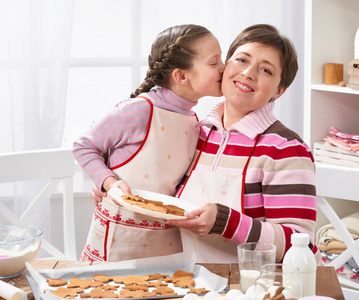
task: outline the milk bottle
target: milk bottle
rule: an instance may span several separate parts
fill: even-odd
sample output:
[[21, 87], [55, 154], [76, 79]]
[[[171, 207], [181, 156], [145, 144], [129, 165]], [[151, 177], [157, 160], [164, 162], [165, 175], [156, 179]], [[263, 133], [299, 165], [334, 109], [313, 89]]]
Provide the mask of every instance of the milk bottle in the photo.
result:
[[283, 264], [287, 264], [297, 266], [300, 272], [300, 277], [303, 282], [304, 291], [303, 292], [303, 296], [311, 296], [315, 295], [316, 287], [316, 268], [317, 268], [315, 256], [314, 254], [308, 246], [309, 242], [309, 235], [305, 233], [295, 233], [291, 235], [291, 241], [292, 245], [285, 255], [283, 260]]

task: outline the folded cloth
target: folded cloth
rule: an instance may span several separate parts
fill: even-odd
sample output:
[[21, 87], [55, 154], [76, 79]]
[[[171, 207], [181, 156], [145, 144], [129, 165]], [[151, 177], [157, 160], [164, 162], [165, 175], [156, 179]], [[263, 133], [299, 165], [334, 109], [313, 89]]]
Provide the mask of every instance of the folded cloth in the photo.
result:
[[[342, 238], [340, 236], [334, 228], [335, 227], [331, 224], [327, 224], [319, 228], [316, 234], [316, 237], [317, 245], [323, 244], [327, 244], [332, 241], [338, 241], [343, 242]], [[354, 240], [358, 239], [359, 237], [359, 212], [358, 212], [351, 215], [345, 217], [341, 219], [342, 224], [346, 227]]]
[[328, 244], [320, 244], [319, 247], [321, 251], [325, 251], [326, 253], [331, 254], [335, 253], [339, 254], [343, 252], [347, 249], [347, 247], [344, 242], [336, 241], [330, 241], [332, 242], [328, 242]]
[[351, 134], [343, 132], [338, 129], [334, 127], [331, 127], [331, 130], [328, 132], [333, 135], [332, 136], [328, 136], [324, 138], [325, 141], [333, 145], [334, 146], [345, 149], [349, 151], [353, 151], [355, 152], [359, 151], [359, 135], [357, 134]]
[[323, 140], [332, 145], [346, 150], [355, 152], [359, 151], [359, 144], [358, 142], [354, 143], [349, 143], [340, 139], [334, 137], [326, 136]]
[[336, 128], [332, 126], [330, 131], [328, 132], [331, 134], [336, 137], [348, 142], [354, 142], [352, 143], [359, 142], [359, 134], [351, 134], [343, 132]]

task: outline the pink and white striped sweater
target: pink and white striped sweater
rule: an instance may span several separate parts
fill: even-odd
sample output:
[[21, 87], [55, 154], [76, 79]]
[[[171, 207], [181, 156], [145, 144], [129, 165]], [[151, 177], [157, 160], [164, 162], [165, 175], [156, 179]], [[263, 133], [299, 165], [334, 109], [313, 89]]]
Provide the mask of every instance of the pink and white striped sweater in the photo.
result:
[[[283, 125], [273, 114], [274, 103], [269, 103], [257, 110], [252, 112], [226, 130], [223, 128], [222, 121], [224, 102], [220, 102], [213, 107], [206, 119], [202, 120], [197, 126], [202, 126], [199, 140], [196, 151], [197, 156], [213, 125], [214, 127], [204, 148], [196, 169], [225, 174], [241, 174], [244, 166], [258, 134], [262, 134], [260, 138], [249, 163], [245, 182], [244, 205], [244, 214], [229, 207], [224, 203], [218, 203], [219, 212], [214, 226], [210, 233], [217, 233], [237, 244], [248, 242], [261, 242], [274, 243], [277, 248], [277, 261], [282, 261], [284, 255], [291, 245], [290, 240], [290, 235], [295, 232], [305, 232], [310, 235], [313, 252], [320, 258], [318, 250], [314, 243], [314, 234], [316, 218], [316, 192], [314, 180], [315, 167], [313, 157], [309, 148], [298, 135]], [[208, 202], [216, 203], [219, 199], [208, 199]], [[237, 201], [241, 201], [240, 194]]]
[[[97, 187], [101, 188], [105, 179], [110, 176], [115, 177], [111, 169], [125, 162], [136, 152], [145, 138], [151, 112], [150, 105], [144, 98], [138, 97], [124, 100], [118, 103], [114, 108], [92, 127], [82, 136], [75, 141], [73, 145], [73, 153], [75, 158], [81, 166], [93, 181]], [[197, 103], [192, 102], [180, 97], [168, 89], [158, 87], [151, 91], [140, 95], [148, 98], [153, 104], [156, 107], [186, 115], [193, 115], [196, 113], [192, 109]], [[108, 162], [106, 166], [102, 153], [109, 153]]]

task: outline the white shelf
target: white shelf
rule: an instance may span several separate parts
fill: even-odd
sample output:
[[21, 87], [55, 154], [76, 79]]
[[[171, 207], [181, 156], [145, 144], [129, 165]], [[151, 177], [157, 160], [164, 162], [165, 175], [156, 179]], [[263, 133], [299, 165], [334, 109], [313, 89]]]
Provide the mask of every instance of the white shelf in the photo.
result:
[[331, 164], [323, 163], [316, 163], [316, 181], [317, 195], [319, 196], [343, 199], [359, 202], [359, 199], [357, 191], [358, 189], [358, 181], [353, 179], [359, 179], [359, 168], [340, 166]]
[[311, 87], [312, 90], [322, 91], [331, 92], [341, 93], [350, 94], [354, 94], [359, 95], [359, 90], [354, 90], [349, 87], [341, 87], [334, 85], [316, 84], [312, 84]]
[[335, 172], [339, 172], [338, 175], [344, 176], [340, 172], [348, 172], [352, 174], [354, 176], [359, 176], [359, 168], [343, 166], [326, 163], [316, 163], [316, 166], [317, 170], [323, 170], [325, 171], [332, 170]]
[[341, 276], [338, 276], [338, 279], [340, 283], [346, 286], [354, 288], [358, 290], [359, 290], [359, 284], [348, 279]]

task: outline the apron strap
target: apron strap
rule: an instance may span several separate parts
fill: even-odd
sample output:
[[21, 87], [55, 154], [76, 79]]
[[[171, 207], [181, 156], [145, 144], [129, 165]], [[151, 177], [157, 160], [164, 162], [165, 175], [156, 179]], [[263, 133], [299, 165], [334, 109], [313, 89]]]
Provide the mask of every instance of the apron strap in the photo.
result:
[[244, 214], [244, 197], [245, 183], [245, 179], [249, 162], [251, 157], [252, 157], [254, 150], [255, 149], [259, 139], [261, 135], [262, 134], [258, 134], [255, 141], [250, 154], [245, 165], [243, 169], [242, 176], [242, 181], [241, 198], [241, 206], [242, 214]]
[[[148, 137], [151, 125], [153, 114], [153, 104], [150, 100], [149, 98], [142, 96], [138, 96], [135, 98], [142, 98], [144, 99], [149, 103], [150, 107], [150, 114], [148, 126], [147, 128], [145, 137], [140, 146], [132, 156], [125, 161], [117, 165], [110, 168], [112, 170], [114, 170], [126, 164], [134, 158], [142, 148], [146, 141]], [[107, 161], [106, 164], [107, 166]]]
[[194, 170], [198, 163], [200, 157], [206, 144], [207, 144], [209, 137], [214, 127], [215, 126], [212, 126], [206, 138], [206, 139], [201, 148], [194, 164], [191, 170], [191, 174], [193, 170]]
[[180, 198], [181, 195], [188, 181], [191, 176], [193, 171], [197, 165], [197, 164], [205, 146], [206, 145], [210, 135], [214, 127], [215, 126], [212, 126], [207, 136], [205, 141], [202, 146], [196, 159], [186, 180], [183, 185], [183, 187], [179, 194], [175, 197]]

